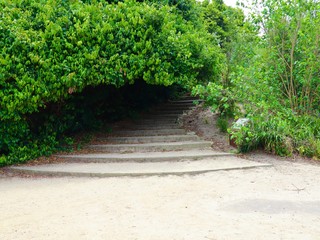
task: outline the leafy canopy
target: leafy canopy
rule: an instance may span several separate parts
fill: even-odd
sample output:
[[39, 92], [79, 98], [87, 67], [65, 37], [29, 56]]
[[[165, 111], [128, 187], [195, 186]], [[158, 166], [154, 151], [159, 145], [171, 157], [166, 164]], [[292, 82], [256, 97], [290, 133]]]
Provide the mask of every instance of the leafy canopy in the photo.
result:
[[36, 135], [32, 131], [29, 115], [44, 109], [53, 102], [61, 102], [71, 98], [73, 94], [82, 92], [87, 86], [109, 85], [120, 87], [138, 80], [143, 80], [149, 84], [169, 86], [175, 83], [191, 87], [198, 82], [213, 78], [218, 78], [221, 70], [222, 56], [216, 37], [208, 33], [202, 22], [199, 4], [191, 0], [160, 2], [147, 1], [143, 2], [131, 0], [119, 1], [74, 1], [54, 0], [44, 1], [0, 0], [0, 131], [0, 156], [4, 162], [23, 161], [49, 151], [50, 145], [57, 146], [57, 131], [49, 127]]

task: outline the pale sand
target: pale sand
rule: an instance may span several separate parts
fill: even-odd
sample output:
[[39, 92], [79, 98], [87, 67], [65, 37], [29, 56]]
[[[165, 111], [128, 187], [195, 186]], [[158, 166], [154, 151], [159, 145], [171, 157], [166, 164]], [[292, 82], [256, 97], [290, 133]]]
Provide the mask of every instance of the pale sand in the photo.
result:
[[320, 166], [302, 162], [289, 162], [268, 157], [261, 157], [262, 162], [273, 163], [275, 167], [230, 171], [226, 172], [222, 171], [192, 176], [138, 177], [94, 179], [86, 178], [39, 178], [33, 179], [0, 177], [0, 240], [29, 240], [34, 239], [45, 240], [49, 239], [56, 240], [86, 240], [162, 240], [253, 239], [302, 239], [320, 239]]

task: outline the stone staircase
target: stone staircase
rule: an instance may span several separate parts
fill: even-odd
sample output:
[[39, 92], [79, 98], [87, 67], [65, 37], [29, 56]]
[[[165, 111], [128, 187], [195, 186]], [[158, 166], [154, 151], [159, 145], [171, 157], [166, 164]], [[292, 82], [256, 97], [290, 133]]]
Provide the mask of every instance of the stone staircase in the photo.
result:
[[186, 97], [180, 100], [171, 101], [153, 108], [149, 112], [142, 114], [141, 119], [136, 120], [129, 123], [116, 126], [111, 134], [106, 134], [98, 137], [97, 142], [99, 143], [87, 146], [91, 153], [84, 154], [58, 155], [58, 157], [64, 160], [62, 163], [38, 165], [34, 166], [16, 166], [10, 167], [13, 171], [44, 176], [63, 176], [96, 177], [137, 176], [160, 175], [171, 175], [194, 174], [214, 171], [225, 170], [245, 169], [259, 167], [266, 167], [271, 165], [241, 159], [230, 153], [220, 152], [214, 151], [211, 147], [211, 142], [203, 140], [192, 132], [188, 132], [179, 125], [178, 120], [182, 113], [194, 107], [194, 98]]

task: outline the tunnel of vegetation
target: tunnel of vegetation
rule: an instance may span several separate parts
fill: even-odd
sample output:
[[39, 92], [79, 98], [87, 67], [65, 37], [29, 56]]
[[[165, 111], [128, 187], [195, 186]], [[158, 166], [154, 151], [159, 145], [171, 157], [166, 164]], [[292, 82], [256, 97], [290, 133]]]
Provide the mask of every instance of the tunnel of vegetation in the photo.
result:
[[222, 121], [232, 118], [250, 117], [252, 124], [230, 134], [235, 135], [240, 151], [246, 151], [260, 147], [281, 155], [289, 155], [295, 152], [312, 157], [320, 157], [319, 82], [319, 37], [320, 29], [319, 4], [311, 0], [278, 1], [272, 0], [262, 1], [262, 13], [246, 19], [241, 9], [228, 7], [220, 0], [198, 2], [194, 0], [169, 0], [79, 1], [52, 0], [44, 1], [0, 0], [0, 165], [22, 162], [43, 155], [49, 155], [64, 145], [72, 142], [71, 135], [82, 130], [99, 129], [105, 120], [111, 121], [126, 117], [134, 117], [137, 109], [143, 109], [156, 102], [165, 100], [178, 89], [184, 88], [203, 98], [212, 109], [219, 112]]
[[174, 85], [190, 89], [195, 84], [219, 76], [222, 55], [218, 43], [217, 38], [207, 32], [201, 20], [200, 6], [193, 1], [161, 2], [138, 2], [133, 0], [112, 2], [100, 1], [24, 1], [0, 1], [1, 14], [0, 29], [0, 120], [0, 164], [22, 162], [35, 157], [52, 153], [63, 142], [70, 139], [64, 137], [72, 132], [97, 126], [101, 118], [113, 120], [130, 115], [135, 109], [142, 108], [164, 96], [168, 96], [171, 88], [163, 88]]

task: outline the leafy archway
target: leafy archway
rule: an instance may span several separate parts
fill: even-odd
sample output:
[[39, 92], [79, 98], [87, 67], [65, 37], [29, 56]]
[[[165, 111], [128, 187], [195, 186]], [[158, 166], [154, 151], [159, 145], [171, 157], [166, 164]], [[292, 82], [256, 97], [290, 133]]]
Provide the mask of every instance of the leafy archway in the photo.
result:
[[[54, 106], [60, 106], [70, 112], [74, 106], [75, 97], [87, 92], [89, 88], [111, 86], [117, 88], [142, 80], [148, 84], [168, 86], [174, 84], [191, 87], [197, 83], [219, 76], [222, 55], [215, 36], [208, 33], [201, 21], [201, 15], [197, 4], [190, 0], [185, 4], [142, 2], [131, 0], [114, 3], [99, 1], [24, 1], [14, 0], [12, 1], [0, 1], [1, 12], [0, 31], [0, 46], [2, 50], [0, 56], [0, 164], [24, 161], [37, 156], [50, 153], [59, 143], [58, 135], [68, 129], [64, 124], [57, 125], [43, 124], [34, 134], [34, 121], [30, 121], [31, 116], [39, 116], [38, 112], [49, 111]], [[59, 122], [61, 115], [50, 114], [50, 122]], [[188, 8], [181, 8], [182, 4]]]

